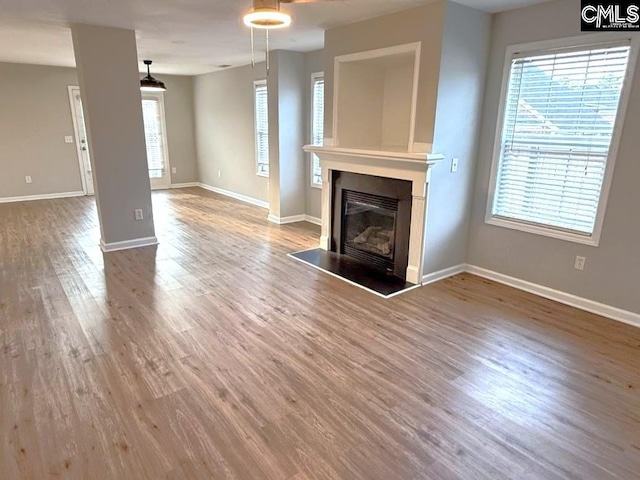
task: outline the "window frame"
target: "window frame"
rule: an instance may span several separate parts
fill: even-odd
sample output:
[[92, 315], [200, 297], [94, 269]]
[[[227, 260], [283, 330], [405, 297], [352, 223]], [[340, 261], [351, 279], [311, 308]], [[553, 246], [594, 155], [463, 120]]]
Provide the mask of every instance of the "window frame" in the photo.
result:
[[[313, 122], [315, 110], [314, 108], [315, 104], [314, 99], [314, 87], [317, 80], [320, 79], [325, 80], [324, 70], [311, 73], [310, 93], [310, 97], [309, 134], [309, 143], [313, 144], [313, 128], [314, 124]], [[311, 188], [322, 189], [322, 181], [319, 183], [314, 182], [314, 153], [309, 153], [310, 177], [309, 179]]]
[[[267, 88], [267, 79], [262, 79], [253, 81], [253, 92], [252, 90], [254, 109], [254, 131], [255, 153], [255, 170], [258, 177], [269, 178], [270, 172], [270, 151], [267, 152], [269, 172], [266, 173], [260, 172], [259, 165], [260, 165], [259, 158], [258, 124], [257, 105], [257, 101], [256, 92], [258, 87], [263, 86]], [[267, 91], [267, 135], [269, 135], [268, 104], [268, 88]]]
[[[571, 242], [598, 247], [600, 240], [616, 161], [618, 156], [620, 140], [629, 101], [632, 80], [636, 67], [640, 38], [619, 32], [603, 32], [603, 33], [506, 46], [499, 106], [492, 156], [492, 161], [485, 217], [485, 224], [512, 229]], [[529, 223], [525, 221], [501, 217], [493, 215], [493, 208], [496, 192], [501, 156], [502, 139], [506, 113], [506, 105], [511, 69], [512, 60], [517, 57], [530, 56], [555, 50], [586, 49], [616, 42], [626, 43], [630, 46], [627, 68], [624, 79], [607, 159], [593, 231], [591, 235], [582, 234], [556, 227]]]
[[162, 137], [162, 145], [164, 156], [164, 161], [170, 186], [172, 183], [172, 172], [169, 155], [167, 132], [167, 126], [165, 106], [165, 92], [141, 92], [141, 101], [145, 100], [145, 98], [150, 99], [154, 99], [158, 101], [159, 114], [160, 120], [160, 125]]

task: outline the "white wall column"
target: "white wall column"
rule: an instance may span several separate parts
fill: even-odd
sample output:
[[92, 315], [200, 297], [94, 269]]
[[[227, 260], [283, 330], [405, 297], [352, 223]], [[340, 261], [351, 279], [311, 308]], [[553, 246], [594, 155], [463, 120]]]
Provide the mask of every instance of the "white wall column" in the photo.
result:
[[[72, 26], [73, 42], [78, 76], [90, 149], [96, 199], [101, 229], [101, 246], [105, 251], [149, 245], [157, 243], [154, 228], [141, 102], [135, 31], [123, 29], [77, 24]], [[140, 221], [135, 219], [135, 209], [142, 210], [144, 218]]]

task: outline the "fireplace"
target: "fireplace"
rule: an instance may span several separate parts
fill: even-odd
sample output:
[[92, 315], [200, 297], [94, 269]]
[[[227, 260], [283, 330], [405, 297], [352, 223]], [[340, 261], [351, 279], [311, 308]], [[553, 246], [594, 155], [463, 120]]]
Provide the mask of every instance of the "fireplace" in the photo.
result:
[[392, 275], [405, 279], [408, 260], [411, 212], [411, 182], [395, 179], [337, 171], [333, 171], [334, 179], [333, 243], [332, 251], [355, 259], [371, 267], [379, 268]]
[[393, 269], [395, 249], [395, 240], [398, 200], [349, 190], [343, 190], [343, 210], [342, 214], [343, 230], [341, 248], [344, 253], [353, 257], [389, 270]]
[[[293, 258], [387, 298], [409, 290], [422, 282], [427, 204], [431, 169], [445, 158], [438, 154], [355, 149], [334, 146], [326, 138], [324, 146], [305, 146], [305, 151], [320, 156], [322, 171], [322, 222], [319, 248], [292, 253]], [[425, 149], [430, 150], [431, 146], [425, 144]]]

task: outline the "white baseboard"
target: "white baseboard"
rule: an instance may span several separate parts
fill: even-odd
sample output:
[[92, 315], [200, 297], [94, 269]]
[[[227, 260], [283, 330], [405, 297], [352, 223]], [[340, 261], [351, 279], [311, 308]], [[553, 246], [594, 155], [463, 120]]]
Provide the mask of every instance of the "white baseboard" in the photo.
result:
[[[204, 189], [257, 206], [262, 208], [269, 209], [269, 203], [264, 201], [260, 200], [240, 194], [202, 183], [195, 182], [193, 183], [189, 183], [172, 185], [172, 188], [184, 188], [194, 186], [198, 186]], [[277, 217], [273, 215], [269, 215], [268, 220], [273, 223], [281, 225], [305, 221], [318, 225], [321, 225], [321, 219], [319, 218], [308, 215], [299, 215], [287, 217]]]
[[149, 237], [141, 238], [118, 242], [106, 243], [101, 239], [100, 244], [102, 251], [106, 253], [111, 252], [135, 248], [157, 245], [158, 241], [156, 237]]
[[465, 272], [467, 267], [466, 264], [462, 264], [455, 266], [451, 267], [422, 276], [422, 285], [426, 285], [432, 283], [454, 276], [461, 273]]
[[530, 282], [512, 277], [496, 272], [472, 265], [466, 265], [466, 272], [491, 280], [546, 298], [583, 310], [631, 325], [636, 327], [640, 327], [640, 314], [624, 310], [571, 294]]
[[614, 320], [640, 328], [640, 314], [628, 311], [544, 286], [523, 280], [473, 265], [463, 264], [422, 276], [422, 284], [426, 285], [465, 272], [525, 291], [567, 305]]
[[268, 221], [280, 225], [282, 225], [294, 223], [301, 222], [306, 220], [306, 216], [303, 214], [293, 216], [285, 217], [278, 217], [274, 215], [269, 214]]
[[304, 221], [317, 225], [321, 226], [322, 225], [322, 221], [320, 218], [311, 216], [309, 215], [304, 215]]
[[202, 183], [197, 183], [201, 188], [238, 200], [263, 208], [268, 209], [269, 207], [269, 203], [264, 201], [240, 194]]
[[55, 199], [75, 197], [84, 196], [84, 192], [80, 191], [74, 191], [72, 192], [65, 192], [48, 194], [32, 195], [24, 196], [8, 197], [0, 198], [0, 203], [8, 203], [41, 200]]
[[282, 225], [294, 223], [306, 221], [307, 222], [318, 225], [321, 225], [321, 219], [304, 214], [286, 217], [279, 217], [270, 214], [268, 217], [268, 221], [280, 225]]

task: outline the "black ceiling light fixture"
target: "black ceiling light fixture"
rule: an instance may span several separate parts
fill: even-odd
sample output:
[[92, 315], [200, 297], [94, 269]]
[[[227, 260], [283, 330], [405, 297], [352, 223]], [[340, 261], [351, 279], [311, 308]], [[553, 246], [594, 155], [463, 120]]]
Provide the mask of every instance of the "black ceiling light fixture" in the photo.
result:
[[147, 76], [140, 80], [140, 87], [141, 91], [146, 92], [162, 92], [166, 91], [166, 86], [163, 82], [151, 76], [150, 69], [152, 62], [151, 60], [144, 60], [143, 62], [147, 67]]

